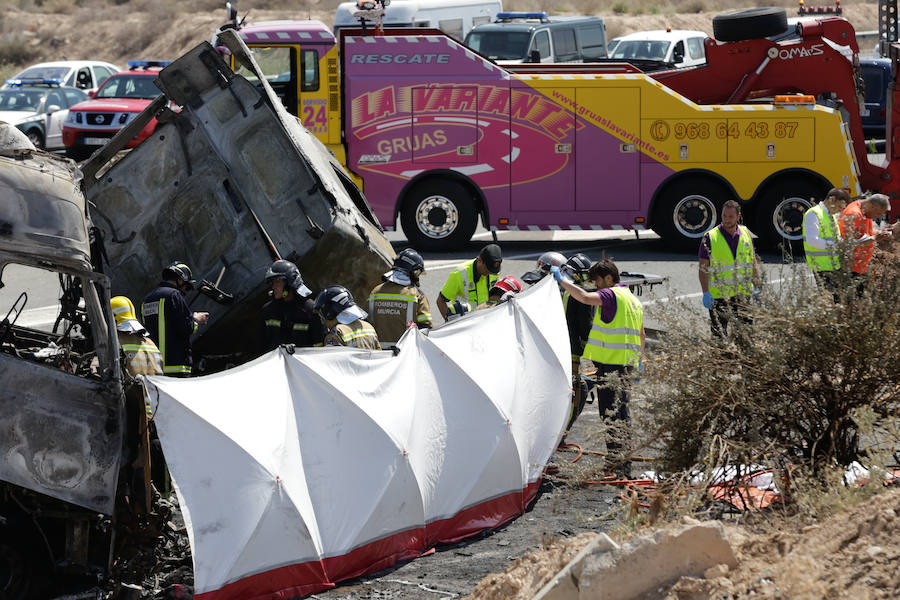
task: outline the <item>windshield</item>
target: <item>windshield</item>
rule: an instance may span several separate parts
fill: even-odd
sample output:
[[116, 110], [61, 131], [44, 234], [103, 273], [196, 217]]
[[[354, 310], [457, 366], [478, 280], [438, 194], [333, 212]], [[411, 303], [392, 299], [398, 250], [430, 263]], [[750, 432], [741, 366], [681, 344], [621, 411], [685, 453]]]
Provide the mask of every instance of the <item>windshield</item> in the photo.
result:
[[14, 79], [35, 79], [64, 80], [70, 69], [69, 67], [31, 67], [14, 76]]
[[153, 99], [157, 97], [161, 92], [153, 82], [155, 75], [115, 75], [106, 80], [97, 92], [94, 98], [120, 98]]
[[620, 41], [611, 55], [611, 58], [618, 59], [641, 59], [662, 61], [666, 59], [671, 42], [666, 41], [640, 40]]
[[0, 90], [0, 111], [12, 111], [35, 112], [45, 92], [37, 90]]
[[467, 46], [493, 60], [508, 60], [525, 59], [527, 55], [530, 32], [487, 31], [483, 32], [471, 31], [464, 40]]

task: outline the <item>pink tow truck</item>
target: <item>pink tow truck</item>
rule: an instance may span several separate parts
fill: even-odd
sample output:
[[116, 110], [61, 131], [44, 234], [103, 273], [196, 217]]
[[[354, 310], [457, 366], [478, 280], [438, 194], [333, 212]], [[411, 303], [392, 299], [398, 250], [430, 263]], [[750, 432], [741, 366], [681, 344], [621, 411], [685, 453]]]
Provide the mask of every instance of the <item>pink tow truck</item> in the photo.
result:
[[325, 25], [314, 21], [258, 23], [239, 30], [283, 102], [353, 173], [383, 227], [391, 230], [399, 220], [408, 239], [420, 249], [449, 250], [469, 240], [480, 218], [486, 228], [520, 230], [559, 229], [653, 229], [674, 246], [695, 247], [701, 235], [716, 223], [722, 202], [739, 198], [756, 220], [753, 229], [765, 244], [801, 238], [792, 226], [794, 213], [833, 186], [859, 192], [858, 167], [839, 113], [794, 95], [751, 105], [699, 105], [628, 64], [530, 65], [499, 66], [437, 30], [387, 29], [381, 36], [359, 30], [342, 30], [339, 44]]

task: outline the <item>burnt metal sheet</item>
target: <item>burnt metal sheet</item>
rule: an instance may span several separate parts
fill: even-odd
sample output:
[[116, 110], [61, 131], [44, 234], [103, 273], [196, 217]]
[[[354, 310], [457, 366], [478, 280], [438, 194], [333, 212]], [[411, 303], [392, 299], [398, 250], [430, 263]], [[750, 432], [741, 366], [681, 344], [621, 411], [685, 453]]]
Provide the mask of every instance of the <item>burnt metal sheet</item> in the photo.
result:
[[3, 377], [3, 390], [0, 397], [0, 479], [101, 513], [112, 514], [122, 447], [122, 433], [117, 386], [110, 382], [93, 381], [38, 364], [0, 353], [0, 371]]
[[[80, 189], [81, 175], [72, 162], [43, 152], [29, 151], [18, 153], [15, 157], [4, 154], [0, 156], [0, 251], [38, 256], [72, 268], [81, 268], [89, 264], [90, 252], [87, 231], [85, 201]], [[10, 126], [0, 123], [0, 129]]]
[[[104, 231], [114, 295], [127, 295], [137, 304], [158, 282], [162, 268], [175, 259], [191, 265], [195, 278], [219, 282], [220, 288], [235, 295], [234, 303], [222, 307], [203, 296], [189, 297], [192, 309], [211, 312], [210, 325], [201, 329], [194, 348], [214, 354], [243, 351], [256, 328], [258, 310], [265, 300], [263, 281], [265, 271], [277, 256], [295, 261], [313, 290], [335, 283], [345, 285], [362, 302], [390, 265], [395, 253], [381, 231], [355, 204], [335, 172], [329, 152], [285, 110], [267, 83], [262, 91], [231, 70], [209, 43], [203, 43], [162, 70], [157, 83], [169, 100], [183, 107], [176, 113], [157, 104], [137, 119], [159, 114], [160, 123], [154, 134], [109, 168], [105, 162], [128, 139], [116, 137], [85, 166], [85, 192], [91, 203], [92, 222]], [[230, 31], [223, 34], [237, 57], [259, 71], [243, 43]]]

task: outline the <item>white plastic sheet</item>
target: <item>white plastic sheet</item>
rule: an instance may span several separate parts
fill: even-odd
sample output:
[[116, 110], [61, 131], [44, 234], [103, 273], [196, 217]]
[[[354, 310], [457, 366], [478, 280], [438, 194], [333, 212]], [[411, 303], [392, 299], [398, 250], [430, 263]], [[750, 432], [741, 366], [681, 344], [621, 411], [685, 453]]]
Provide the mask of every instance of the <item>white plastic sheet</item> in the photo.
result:
[[398, 341], [399, 353], [341, 348], [299, 350], [291, 355], [281, 348], [237, 369], [196, 379], [148, 378], [147, 393], [156, 406], [155, 420], [188, 529], [194, 560], [195, 590], [199, 598], [256, 598], [307, 594], [334, 586], [334, 582], [384, 568], [400, 560], [415, 557], [441, 542], [451, 542], [502, 524], [521, 514], [535, 495], [542, 470], [555, 449], [568, 416], [570, 393], [570, 356], [562, 304], [556, 285], [549, 279], [495, 309], [479, 311], [425, 335], [412, 328]]

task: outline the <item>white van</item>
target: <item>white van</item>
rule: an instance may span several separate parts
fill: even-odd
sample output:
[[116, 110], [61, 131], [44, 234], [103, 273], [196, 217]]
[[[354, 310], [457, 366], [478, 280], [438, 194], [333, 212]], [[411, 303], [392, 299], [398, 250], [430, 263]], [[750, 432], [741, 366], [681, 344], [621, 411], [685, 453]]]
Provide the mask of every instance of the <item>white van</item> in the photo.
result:
[[708, 36], [703, 31], [681, 30], [670, 30], [666, 29], [632, 33], [616, 38], [616, 43], [609, 55], [610, 59], [627, 61], [632, 60], [645, 60], [669, 64], [676, 68], [689, 67], [706, 63], [705, 50], [705, 42]]
[[[415, 27], [439, 29], [459, 41], [463, 40], [465, 36], [474, 26], [484, 23], [490, 23], [502, 9], [501, 0], [394, 0], [386, 7], [383, 22], [384, 27]], [[356, 2], [342, 2], [336, 10], [333, 31], [337, 37], [339, 29], [349, 27], [359, 27], [361, 22], [352, 15], [357, 11]]]

